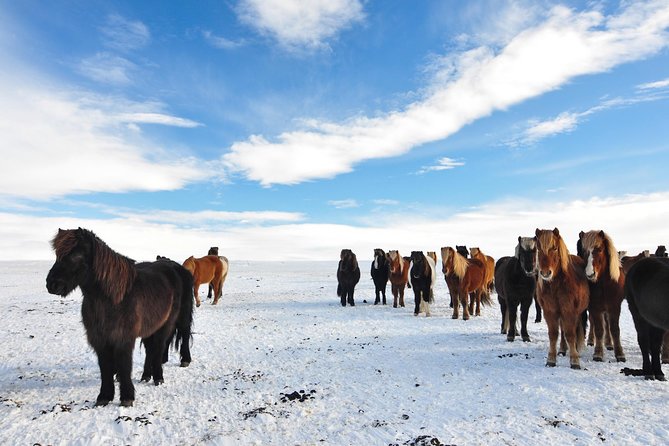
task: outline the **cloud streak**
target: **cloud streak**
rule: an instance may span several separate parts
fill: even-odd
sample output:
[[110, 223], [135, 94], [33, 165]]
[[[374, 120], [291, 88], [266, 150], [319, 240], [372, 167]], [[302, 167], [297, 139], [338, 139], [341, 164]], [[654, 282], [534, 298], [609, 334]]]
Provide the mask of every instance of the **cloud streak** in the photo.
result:
[[576, 12], [563, 6], [554, 7], [544, 21], [519, 33], [498, 51], [484, 46], [463, 52], [437, 74], [425, 97], [400, 110], [375, 117], [357, 117], [343, 123], [307, 121], [309, 125], [304, 129], [284, 132], [272, 139], [254, 134], [246, 140], [234, 143], [222, 160], [229, 169], [265, 186], [277, 184], [295, 184], [310, 180], [330, 178], [350, 171], [362, 161], [401, 155], [422, 144], [446, 138], [473, 121], [560, 87], [576, 76], [603, 72], [624, 63], [649, 57], [668, 46], [669, 8], [665, 2], [632, 3], [617, 15], [605, 16], [597, 11]]
[[444, 157], [438, 160], [437, 159], [437, 164], [430, 166], [425, 166], [418, 171], [417, 174], [424, 174], [430, 172], [437, 171], [450, 170], [456, 167], [463, 166], [465, 164], [464, 162], [455, 160], [447, 157]]

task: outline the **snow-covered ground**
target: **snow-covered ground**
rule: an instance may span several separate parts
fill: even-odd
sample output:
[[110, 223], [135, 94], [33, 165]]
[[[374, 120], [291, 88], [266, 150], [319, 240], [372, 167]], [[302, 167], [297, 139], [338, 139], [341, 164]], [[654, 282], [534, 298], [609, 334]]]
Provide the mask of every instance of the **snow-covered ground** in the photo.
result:
[[[121, 408], [117, 401], [103, 408], [92, 407], [100, 386], [96, 357], [86, 342], [79, 312], [81, 296], [78, 290], [65, 299], [47, 294], [44, 281], [51, 262], [0, 262], [0, 444], [114, 444], [163, 445], [218, 444], [343, 445], [512, 444], [669, 444], [667, 416], [669, 384], [623, 376], [611, 353], [606, 351], [605, 363], [593, 363], [591, 346], [582, 355], [583, 370], [570, 370], [567, 358], [559, 357], [557, 368], [546, 368], [547, 334], [545, 323], [534, 324], [534, 310], [530, 310], [532, 343], [509, 342], [499, 332], [499, 305], [483, 309], [483, 315], [467, 321], [451, 319], [445, 282], [439, 279], [431, 318], [413, 316], [409, 289], [408, 307], [374, 306], [368, 262], [361, 262], [362, 278], [356, 290], [356, 307], [342, 308], [336, 295], [336, 262], [232, 262], [221, 302], [215, 307], [207, 300], [195, 312], [192, 366], [180, 369], [174, 352], [165, 369], [165, 386], [137, 383], [135, 407]], [[628, 367], [640, 368], [641, 359], [627, 303], [623, 303], [622, 336]], [[136, 347], [133, 376], [138, 381], [145, 352]]]

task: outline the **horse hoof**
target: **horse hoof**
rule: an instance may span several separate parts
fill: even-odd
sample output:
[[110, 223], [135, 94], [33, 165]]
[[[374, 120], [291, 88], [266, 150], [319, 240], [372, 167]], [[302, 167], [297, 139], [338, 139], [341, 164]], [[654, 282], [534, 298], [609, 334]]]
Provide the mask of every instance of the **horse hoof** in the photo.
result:
[[154, 385], [157, 386], [164, 384], [164, 380], [162, 379], [158, 379], [160, 380], [154, 380]]
[[515, 337], [507, 336], [507, 341], [509, 342], [513, 342], [515, 341]]
[[522, 338], [523, 342], [531, 342], [531, 338], [528, 336], [523, 336]]
[[556, 367], [556, 362], [552, 361], [547, 361], [545, 366], [548, 367]]
[[626, 362], [626, 357], [624, 356], [618, 356], [617, 358], [616, 356], [616, 361], [619, 362]]
[[593, 356], [593, 361], [596, 362], [603, 362], [603, 357], [599, 356]]
[[566, 356], [566, 352], [560, 351], [558, 352], [558, 356]]
[[664, 375], [655, 375], [655, 379], [659, 381], [667, 381], [667, 380]]
[[199, 307], [201, 305], [198, 301], [196, 304], [196, 307]]
[[416, 312], [414, 312], [414, 316], [418, 316], [418, 313]]
[[540, 323], [543, 321], [540, 319], [535, 319], [534, 323], [535, 322], [536, 323]]
[[181, 361], [180, 366], [181, 367], [188, 367], [190, 364], [190, 362], [188, 361]]
[[459, 317], [458, 315], [454, 314], [452, 315], [452, 319], [458, 319]]
[[578, 370], [582, 369], [581, 368], [580, 364], [571, 364], [571, 369]]
[[151, 376], [150, 375], [148, 376], [142, 376], [140, 380], [140, 382], [149, 382], [151, 380]]
[[103, 407], [108, 405], [110, 401], [111, 400], [108, 400], [98, 399], [95, 404], [95, 407]]
[[655, 380], [655, 376], [653, 375], [644, 375], [644, 379], [649, 381], [654, 380]]
[[122, 400], [120, 404], [123, 407], [133, 407], [134, 401], [135, 400]]
[[614, 349], [614, 347], [612, 346], [606, 346], [606, 350], [611, 351], [615, 350]]

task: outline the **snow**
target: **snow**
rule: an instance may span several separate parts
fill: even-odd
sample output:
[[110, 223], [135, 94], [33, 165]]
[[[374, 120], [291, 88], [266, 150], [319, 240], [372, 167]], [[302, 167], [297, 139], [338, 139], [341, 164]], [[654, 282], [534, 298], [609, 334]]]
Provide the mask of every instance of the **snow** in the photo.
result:
[[174, 351], [165, 367], [165, 385], [138, 383], [144, 354], [138, 343], [134, 353], [135, 407], [121, 408], [117, 399], [107, 407], [92, 407], [100, 385], [96, 357], [86, 342], [80, 315], [81, 296], [78, 290], [66, 298], [48, 295], [44, 280], [52, 262], [0, 262], [0, 311], [2, 318], [0, 365], [0, 444], [63, 444], [220, 445], [289, 444], [297, 445], [548, 444], [669, 444], [666, 408], [669, 384], [621, 375], [621, 366], [640, 368], [641, 360], [632, 319], [624, 302], [621, 329], [627, 364], [619, 364], [607, 350], [604, 363], [593, 363], [591, 346], [582, 355], [583, 370], [570, 370], [567, 358], [559, 357], [557, 368], [546, 368], [547, 334], [545, 323], [533, 324], [534, 310], [530, 310], [530, 343], [508, 342], [500, 330], [499, 305], [482, 309], [482, 316], [466, 321], [451, 319], [445, 282], [438, 280], [431, 317], [413, 317], [413, 294], [408, 290], [407, 307], [377, 306], [369, 304], [375, 299], [367, 262], [361, 262], [362, 278], [356, 290], [356, 307], [342, 308], [336, 295], [336, 262], [232, 262], [221, 302], [215, 307], [206, 300], [195, 312], [191, 367], [180, 368]]

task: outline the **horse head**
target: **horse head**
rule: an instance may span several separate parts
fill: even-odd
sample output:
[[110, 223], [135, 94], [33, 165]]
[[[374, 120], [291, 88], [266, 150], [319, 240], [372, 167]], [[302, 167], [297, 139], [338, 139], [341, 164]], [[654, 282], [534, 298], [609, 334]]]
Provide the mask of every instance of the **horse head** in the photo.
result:
[[357, 258], [353, 251], [349, 249], [342, 249], [340, 255], [340, 270], [345, 271], [353, 271], [357, 266]]
[[91, 264], [91, 248], [83, 236], [82, 229], [80, 228], [76, 230], [65, 230], [59, 229], [57, 234], [53, 239], [51, 243], [56, 255], [56, 260], [49, 272], [46, 279], [46, 286], [49, 293], [65, 297], [70, 293], [86, 279], [87, 272]]
[[208, 251], [207, 255], [214, 255], [218, 256], [219, 254], [219, 248], [217, 247], [210, 247]]
[[456, 251], [462, 256], [466, 259], [469, 255], [469, 250], [468, 250], [466, 245], [456, 245], [455, 250]]
[[386, 253], [381, 249], [380, 248], [376, 248], [375, 250], [374, 248], [374, 268], [378, 270], [380, 266], [384, 264], [384, 263], [387, 259]]
[[422, 251], [412, 251], [410, 256], [412, 261], [413, 265], [411, 269], [411, 274], [414, 278], [418, 278], [423, 276], [426, 268], [426, 263], [425, 257]]
[[580, 256], [586, 263], [585, 273], [589, 281], [593, 282], [597, 282], [601, 276], [608, 270], [610, 277], [617, 281], [620, 275], [620, 262], [618, 254], [612, 241], [608, 235], [603, 231], [594, 230], [587, 232], [580, 231], [579, 236], [582, 251]]
[[393, 274], [398, 274], [402, 272], [403, 259], [402, 258], [397, 250], [392, 250], [388, 252], [387, 256], [389, 263], [390, 272]]
[[537, 271], [536, 260], [536, 253], [537, 251], [535, 238], [531, 237], [524, 237], [518, 236], [518, 244], [515, 250], [515, 256], [518, 260], [524, 273], [529, 277], [535, 276]]
[[449, 247], [441, 247], [442, 267], [442, 274], [448, 274], [452, 271], [453, 267], [453, 260], [454, 252], [453, 248]]
[[535, 232], [535, 238], [537, 249], [537, 257], [538, 275], [541, 280], [549, 282], [562, 271], [566, 271], [570, 261], [568, 249], [560, 235], [558, 228], [551, 230], [541, 230], [537, 228]]

